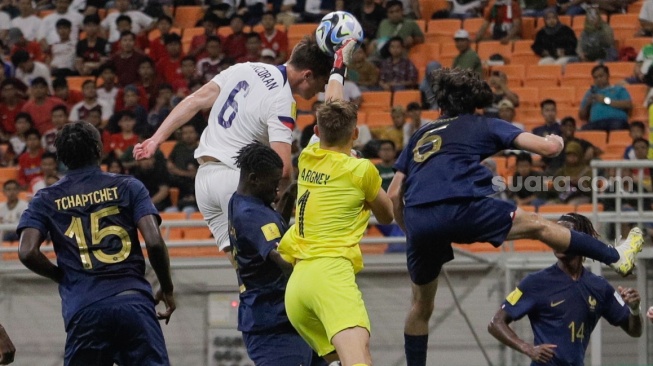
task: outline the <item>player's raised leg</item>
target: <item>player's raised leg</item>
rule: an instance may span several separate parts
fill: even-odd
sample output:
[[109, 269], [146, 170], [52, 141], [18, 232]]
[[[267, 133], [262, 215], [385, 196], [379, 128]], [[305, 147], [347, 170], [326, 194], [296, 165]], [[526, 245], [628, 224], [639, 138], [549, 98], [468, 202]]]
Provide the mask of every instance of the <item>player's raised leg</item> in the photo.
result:
[[547, 220], [536, 214], [517, 209], [515, 213], [514, 222], [507, 238], [508, 240], [523, 239], [538, 239], [556, 251], [576, 255], [588, 257], [602, 262], [609, 265], [620, 275], [625, 276], [633, 271], [637, 253], [641, 251], [643, 243], [643, 236], [641, 230], [636, 227], [631, 230], [626, 240], [615, 247], [611, 247], [589, 235], [574, 231]]

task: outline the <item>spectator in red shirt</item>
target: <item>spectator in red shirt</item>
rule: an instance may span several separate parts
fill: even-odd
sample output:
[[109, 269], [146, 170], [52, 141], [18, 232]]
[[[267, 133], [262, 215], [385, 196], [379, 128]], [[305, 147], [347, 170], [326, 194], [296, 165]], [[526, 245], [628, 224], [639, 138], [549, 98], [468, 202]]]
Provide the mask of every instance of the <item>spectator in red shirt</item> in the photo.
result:
[[274, 51], [276, 55], [275, 64], [282, 64], [287, 60], [288, 54], [288, 38], [286, 33], [277, 29], [276, 26], [275, 16], [273, 12], [265, 12], [261, 20], [261, 24], [265, 30], [259, 33], [262, 43], [262, 49], [270, 49]]
[[222, 51], [221, 42], [218, 36], [212, 36], [207, 38], [206, 47], [207, 53], [207, 57], [199, 60], [197, 64], [197, 71], [204, 82], [208, 82], [214, 77], [222, 71], [233, 64], [232, 60], [228, 59]]
[[121, 113], [118, 123], [120, 132], [111, 135], [109, 139], [109, 144], [104, 147], [105, 151], [110, 155], [118, 159], [122, 156], [126, 149], [138, 143], [138, 136], [134, 131], [136, 124], [136, 120], [133, 112], [126, 110]]
[[261, 52], [261, 39], [257, 33], [252, 32], [247, 34], [246, 49], [246, 54], [237, 59], [237, 63], [250, 62], [257, 62], [260, 60]]
[[219, 20], [217, 16], [213, 13], [209, 11], [202, 20], [202, 26], [204, 29], [204, 33], [193, 37], [188, 55], [193, 57], [199, 60], [204, 58], [208, 56], [206, 48], [207, 46], [209, 36], [210, 37], [216, 36], [216, 31], [218, 26]]
[[[145, 58], [139, 66], [138, 72], [140, 79], [139, 83], [134, 84], [138, 92], [139, 99], [138, 104], [146, 109], [146, 111], [149, 111], [150, 107], [155, 100], [158, 92], [159, 81], [155, 69], [154, 61], [149, 58]], [[125, 87], [119, 90], [115, 100], [115, 110], [120, 111], [125, 109], [124, 97], [125, 91]]]
[[150, 58], [156, 62], [168, 56], [164, 43], [164, 37], [170, 33], [172, 26], [172, 18], [166, 15], [162, 15], [157, 22], [157, 28], [160, 32], [160, 36], [156, 38], [149, 43], [149, 54]]
[[135, 83], [139, 80], [138, 68], [141, 63], [147, 56], [135, 50], [135, 46], [136, 36], [130, 31], [126, 31], [121, 34], [120, 42], [121, 46], [120, 53], [111, 57], [109, 64], [113, 66], [119, 81], [119, 85], [124, 86]]
[[42, 62], [44, 62], [45, 58], [44, 54], [43, 54], [41, 45], [35, 41], [28, 41], [24, 36], [22, 32], [19, 28], [11, 28], [8, 33], [9, 41], [9, 45], [11, 45], [11, 55], [15, 54], [17, 51], [22, 50], [28, 52], [32, 60]]
[[54, 95], [64, 101], [69, 110], [77, 103], [83, 100], [83, 96], [81, 92], [76, 90], [70, 90], [67, 82], [66, 78], [58, 78], [53, 81], [53, 85]]
[[247, 53], [246, 46], [247, 35], [243, 31], [244, 26], [244, 22], [242, 17], [238, 15], [234, 15], [231, 20], [230, 25], [233, 33], [229, 35], [223, 44], [223, 49], [226, 55], [230, 58], [235, 60], [243, 56]]
[[176, 34], [172, 33], [164, 36], [164, 41], [168, 55], [168, 57], [158, 61], [156, 67], [156, 73], [162, 77], [163, 81], [171, 84], [182, 78], [181, 71], [181, 59], [183, 58], [181, 42], [181, 37]]
[[493, 25], [491, 32], [491, 39], [500, 40], [502, 44], [506, 44], [521, 37], [522, 25], [522, 16], [519, 1], [503, 0], [497, 0], [494, 5], [488, 8], [484, 16], [484, 21], [476, 35], [476, 42], [487, 39], [486, 32], [489, 26]]
[[23, 189], [27, 189], [32, 179], [39, 177], [41, 174], [41, 158], [44, 152], [41, 143], [41, 135], [38, 130], [32, 129], [26, 132], [26, 151], [18, 157], [19, 174], [18, 181]]
[[53, 126], [51, 122], [51, 112], [54, 107], [60, 104], [65, 104], [65, 102], [56, 97], [48, 96], [48, 85], [45, 79], [41, 77], [37, 77], [32, 81], [31, 90], [31, 94], [32, 98], [23, 106], [22, 111], [28, 113], [33, 118], [34, 126], [40, 133], [51, 129]]
[[25, 103], [21, 90], [25, 87], [18, 79], [12, 78], [3, 80], [0, 84], [0, 95], [1, 99], [0, 106], [0, 139], [3, 141], [8, 141], [9, 137], [16, 132], [15, 120], [16, 116], [21, 110]]

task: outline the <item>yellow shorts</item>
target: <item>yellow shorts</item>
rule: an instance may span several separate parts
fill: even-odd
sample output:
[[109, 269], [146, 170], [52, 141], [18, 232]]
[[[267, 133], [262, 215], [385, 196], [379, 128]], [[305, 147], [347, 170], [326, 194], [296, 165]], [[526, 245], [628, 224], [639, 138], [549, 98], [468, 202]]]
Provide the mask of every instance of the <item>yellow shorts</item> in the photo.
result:
[[322, 357], [336, 350], [331, 342], [332, 337], [344, 329], [356, 327], [362, 327], [370, 331], [370, 322], [361, 294], [355, 281], [355, 276], [352, 264], [348, 259], [340, 257], [335, 258], [321, 257], [301, 261], [297, 263], [287, 285], [285, 296], [286, 311], [290, 321], [294, 327], [309, 345]]

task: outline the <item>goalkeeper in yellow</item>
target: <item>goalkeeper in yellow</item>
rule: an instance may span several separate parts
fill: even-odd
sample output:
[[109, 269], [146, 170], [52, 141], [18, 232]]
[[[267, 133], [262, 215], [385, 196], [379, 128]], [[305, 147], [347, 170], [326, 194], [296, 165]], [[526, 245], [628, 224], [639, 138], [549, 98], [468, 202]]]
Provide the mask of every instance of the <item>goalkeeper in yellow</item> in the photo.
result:
[[369, 160], [353, 158], [350, 153], [358, 134], [356, 126], [357, 110], [353, 104], [342, 100], [342, 89], [345, 67], [355, 47], [354, 41], [348, 41], [336, 54], [336, 58], [326, 93], [327, 103], [318, 110], [315, 132], [320, 140], [305, 148], [299, 158], [298, 197], [294, 224], [283, 237], [278, 249], [283, 258], [295, 266], [287, 285], [285, 299], [286, 311], [291, 323], [312, 348], [329, 362], [340, 360], [342, 366], [359, 366], [372, 365], [369, 350], [370, 322], [362, 297], [355, 280], [355, 274], [364, 268], [359, 244], [367, 226], [371, 210], [380, 223], [389, 224], [393, 221], [392, 204], [382, 187], [378, 171]]

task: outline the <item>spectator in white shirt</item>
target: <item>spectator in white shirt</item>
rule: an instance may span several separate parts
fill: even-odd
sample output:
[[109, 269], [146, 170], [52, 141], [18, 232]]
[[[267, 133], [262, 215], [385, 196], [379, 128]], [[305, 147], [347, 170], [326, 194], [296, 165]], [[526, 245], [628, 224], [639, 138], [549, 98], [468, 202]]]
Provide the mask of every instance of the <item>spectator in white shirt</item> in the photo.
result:
[[75, 74], [74, 67], [75, 59], [76, 43], [71, 40], [70, 35], [72, 25], [70, 21], [64, 18], [57, 20], [56, 28], [60, 41], [55, 43], [50, 46], [50, 66], [52, 75], [56, 77], [67, 77]]
[[38, 37], [42, 44], [45, 46], [51, 45], [60, 41], [59, 37], [56, 31], [56, 24], [59, 19], [65, 18], [71, 22], [71, 40], [77, 42], [79, 35], [79, 31], [83, 21], [83, 17], [80, 13], [68, 8], [70, 5], [70, 0], [54, 0], [55, 12], [42, 19]]
[[40, 62], [32, 60], [28, 52], [24, 50], [18, 50], [12, 55], [11, 60], [12, 64], [16, 67], [15, 77], [20, 80], [26, 85], [31, 85], [32, 81], [38, 77], [42, 77], [47, 81], [49, 90], [52, 91], [52, 84], [51, 86], [52, 79], [49, 67], [46, 65]]
[[[8, 201], [0, 203], [0, 223], [6, 224], [17, 223], [23, 211], [27, 209], [28, 203], [25, 201], [18, 198], [20, 187], [19, 183], [15, 180], [7, 180], [3, 186], [3, 192]], [[14, 241], [18, 240], [18, 237], [14, 230], [9, 230], [2, 233], [2, 241]]]
[[11, 26], [20, 29], [27, 40], [32, 41], [39, 41], [38, 37], [41, 20], [35, 13], [31, 0], [18, 0], [17, 5], [20, 12], [19, 16], [11, 20]]
[[109, 13], [101, 23], [101, 27], [107, 32], [107, 38], [110, 43], [114, 43], [120, 39], [120, 33], [117, 26], [117, 20], [120, 15], [127, 15], [131, 20], [131, 30], [133, 33], [138, 35], [142, 31], [147, 31], [154, 26], [154, 19], [140, 11], [136, 10], [130, 10], [130, 0], [117, 0], [115, 1], [117, 12]]
[[653, 0], [645, 0], [643, 5], [640, 10], [639, 17], [640, 26], [641, 28], [636, 35], [641, 36], [653, 36]]

